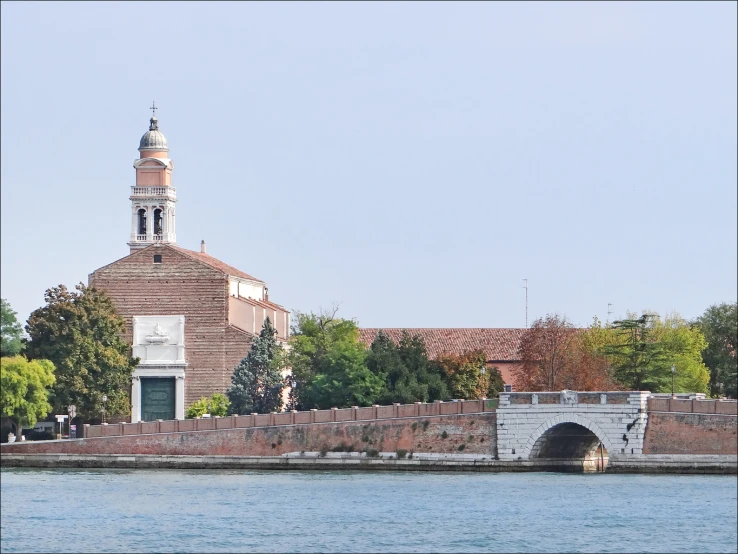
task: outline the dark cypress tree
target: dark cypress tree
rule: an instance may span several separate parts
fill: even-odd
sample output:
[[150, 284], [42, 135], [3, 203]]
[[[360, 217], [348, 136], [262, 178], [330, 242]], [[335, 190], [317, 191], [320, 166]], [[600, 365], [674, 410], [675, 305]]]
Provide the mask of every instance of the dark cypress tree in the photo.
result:
[[276, 339], [276, 331], [267, 316], [259, 336], [255, 338], [247, 355], [235, 369], [231, 379], [232, 383], [226, 394], [231, 402], [230, 409], [232, 414], [268, 413], [281, 410], [283, 402], [282, 397], [285, 381], [282, 376], [283, 351]]

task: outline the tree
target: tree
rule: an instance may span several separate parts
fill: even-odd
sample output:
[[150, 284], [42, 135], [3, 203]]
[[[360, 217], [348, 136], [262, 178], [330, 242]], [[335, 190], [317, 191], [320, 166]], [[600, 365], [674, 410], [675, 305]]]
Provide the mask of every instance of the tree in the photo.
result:
[[588, 391], [603, 391], [620, 390], [621, 386], [612, 378], [610, 361], [602, 352], [603, 346], [614, 343], [615, 338], [611, 328], [602, 326], [601, 322], [595, 317], [593, 322], [588, 328], [579, 330], [574, 336], [569, 348], [567, 356], [568, 360], [564, 378], [564, 388], [569, 390]]
[[652, 322], [652, 332], [654, 340], [663, 345], [665, 357], [665, 369], [669, 377], [657, 392], [671, 392], [671, 367], [675, 366], [675, 392], [686, 392], [709, 393], [709, 371], [703, 361], [702, 353], [707, 346], [707, 341], [699, 328], [691, 324], [675, 313], [666, 316], [662, 319], [657, 316]]
[[365, 345], [360, 341], [356, 322], [335, 317], [338, 308], [316, 314], [296, 313], [290, 343], [289, 363], [293, 374], [290, 407], [297, 409], [325, 409], [333, 407], [367, 406], [373, 404], [382, 392], [384, 383], [380, 377], [372, 373], [365, 364], [367, 353]]
[[9, 303], [4, 299], [0, 299], [0, 356], [17, 356], [22, 350], [22, 341], [21, 343], [22, 329], [21, 325], [17, 320], [17, 313], [13, 311]]
[[204, 397], [191, 404], [187, 410], [185, 417], [189, 419], [200, 417], [205, 414], [222, 417], [227, 415], [230, 404], [228, 399], [224, 394], [216, 393], [209, 398]]
[[77, 292], [70, 291], [63, 285], [47, 290], [45, 294], [46, 305], [34, 311], [29, 318], [26, 330], [30, 338], [27, 344], [27, 353], [30, 359], [47, 359], [53, 362], [56, 369], [56, 381], [52, 390], [51, 403], [57, 411], [65, 411], [67, 406], [73, 404], [81, 416], [88, 418], [96, 416], [103, 409], [102, 397], [107, 394], [106, 412], [112, 414], [130, 414], [129, 393], [132, 373], [139, 360], [130, 357], [130, 346], [122, 337], [125, 327], [124, 320], [116, 314], [112, 301], [104, 292], [80, 284], [76, 288]]
[[707, 346], [702, 355], [704, 363], [710, 370], [710, 380], [709, 384], [711, 396], [716, 397], [723, 395], [733, 398], [738, 398], [738, 302], [711, 305], [695, 322], [696, 326], [700, 329], [707, 341]]
[[709, 373], [702, 360], [701, 353], [707, 343], [698, 327], [688, 325], [686, 321], [676, 314], [665, 317], [663, 321], [657, 313], [645, 313], [639, 317], [628, 314], [629, 319], [615, 321], [609, 331], [611, 335], [609, 341], [601, 350], [607, 357], [612, 367], [613, 377], [620, 385], [629, 390], [648, 390], [652, 392], [670, 392], [672, 385], [672, 365], [676, 369], [674, 385], [674, 392], [707, 392]]
[[452, 398], [474, 399], [483, 397], [490, 398], [496, 397], [503, 390], [504, 382], [498, 368], [494, 367], [486, 368], [486, 355], [481, 349], [460, 354], [453, 354], [449, 353], [439, 356], [435, 363], [440, 369], [443, 374]]
[[283, 354], [282, 349], [276, 339], [276, 331], [267, 316], [259, 336], [255, 338], [246, 357], [242, 359], [231, 377], [231, 385], [227, 392], [231, 405], [231, 412], [236, 414], [267, 413], [282, 410], [282, 395], [285, 385], [285, 381], [282, 376], [283, 364]]
[[52, 407], [48, 401], [49, 388], [55, 381], [53, 363], [47, 360], [28, 360], [22, 356], [0, 357], [0, 402], [2, 409], [2, 415], [9, 418], [14, 424], [16, 436], [20, 437], [23, 427], [33, 427], [38, 419], [42, 419], [51, 411]]
[[366, 363], [369, 370], [383, 381], [384, 386], [376, 402], [381, 404], [425, 402], [448, 398], [448, 392], [438, 365], [429, 360], [423, 339], [418, 336], [410, 336], [405, 330], [397, 345], [381, 330], [375, 338], [368, 353]]
[[560, 390], [566, 388], [566, 377], [572, 372], [571, 357], [571, 347], [577, 331], [566, 318], [555, 314], [549, 314], [544, 318], [540, 318], [533, 322], [532, 326], [523, 334], [519, 348], [520, 365], [513, 370], [516, 388], [520, 390], [539, 391], [547, 391]]
[[614, 321], [612, 325], [615, 341], [603, 347], [602, 351], [609, 359], [613, 368], [613, 377], [628, 390], [649, 390], [653, 392], [660, 391], [670, 379], [670, 374], [666, 365], [666, 356], [663, 345], [656, 341], [652, 332], [654, 314], [644, 314], [639, 317]]

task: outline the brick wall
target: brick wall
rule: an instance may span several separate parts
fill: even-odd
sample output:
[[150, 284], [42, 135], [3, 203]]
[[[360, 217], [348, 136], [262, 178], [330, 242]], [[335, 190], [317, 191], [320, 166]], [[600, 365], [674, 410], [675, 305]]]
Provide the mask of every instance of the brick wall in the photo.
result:
[[[225, 455], [248, 456], [280, 455], [288, 452], [313, 451], [349, 448], [357, 452], [364, 449], [382, 452], [395, 452], [400, 448], [409, 452], [482, 454], [494, 457], [496, 453], [496, 414], [492, 412], [443, 416], [402, 418], [374, 421], [353, 421], [280, 426], [227, 429], [215, 429], [218, 419], [202, 420], [213, 430], [177, 432], [141, 435], [110, 436], [80, 440], [48, 441], [3, 445], [3, 453], [133, 454], [184, 455]], [[150, 422], [142, 424], [152, 426], [159, 422]]]
[[738, 402], [734, 400], [714, 400], [692, 399], [668, 398], [650, 397], [648, 400], [648, 408], [649, 412], [672, 412], [738, 415]]
[[738, 429], [736, 416], [727, 415], [696, 413], [683, 413], [649, 412], [644, 441], [643, 454], [738, 454]]
[[[117, 309], [126, 322], [126, 341], [132, 343], [132, 318], [136, 316], [157, 315], [185, 315], [185, 354], [187, 365], [185, 372], [185, 407], [202, 397], [227, 390], [234, 367], [247, 353], [251, 343], [250, 335], [228, 325], [228, 282], [225, 274], [164, 245], [157, 245], [139, 251], [97, 270], [90, 275], [90, 285], [103, 289], [110, 295]], [[153, 253], [162, 254], [162, 264], [153, 264]]]

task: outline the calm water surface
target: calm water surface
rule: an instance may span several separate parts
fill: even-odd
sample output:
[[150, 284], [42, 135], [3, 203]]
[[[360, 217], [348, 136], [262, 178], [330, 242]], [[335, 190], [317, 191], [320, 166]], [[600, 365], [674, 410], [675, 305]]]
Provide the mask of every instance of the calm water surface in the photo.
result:
[[738, 485], [735, 476], [635, 475], [528, 473], [473, 474], [441, 473], [198, 471], [152, 470], [49, 470], [3, 469], [0, 474], [0, 552], [737, 552]]

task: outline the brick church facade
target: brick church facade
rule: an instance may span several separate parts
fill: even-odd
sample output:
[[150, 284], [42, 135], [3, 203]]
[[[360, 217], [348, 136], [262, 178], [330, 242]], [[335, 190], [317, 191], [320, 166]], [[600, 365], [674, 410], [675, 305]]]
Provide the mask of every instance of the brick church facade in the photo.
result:
[[247, 353], [253, 338], [261, 329], [267, 316], [276, 327], [278, 340], [286, 342], [289, 336], [289, 311], [269, 300], [266, 283], [207, 254], [203, 241], [199, 253], [176, 245], [176, 191], [172, 185], [173, 162], [169, 159], [167, 142], [154, 115], [150, 121], [149, 131], [142, 137], [139, 146], [140, 157], [134, 163], [136, 182], [131, 188], [131, 212], [130, 255], [90, 273], [89, 284], [108, 293], [126, 323], [127, 341], [132, 345], [133, 355], [142, 359], [134, 373], [131, 387], [132, 421], [184, 418], [185, 408], [198, 399], [227, 389], [234, 368]]

